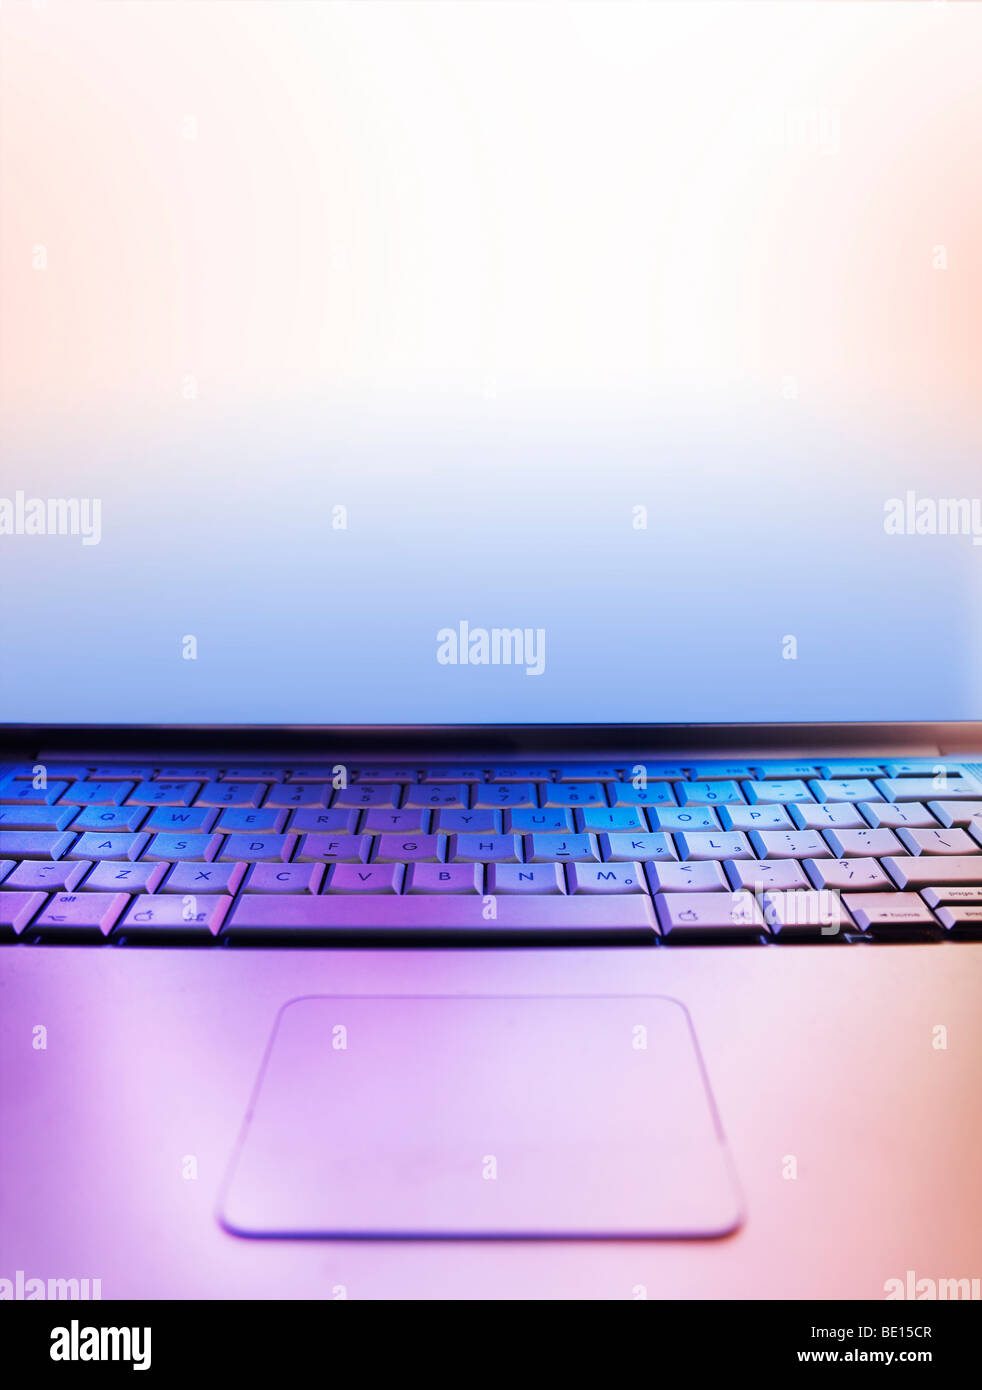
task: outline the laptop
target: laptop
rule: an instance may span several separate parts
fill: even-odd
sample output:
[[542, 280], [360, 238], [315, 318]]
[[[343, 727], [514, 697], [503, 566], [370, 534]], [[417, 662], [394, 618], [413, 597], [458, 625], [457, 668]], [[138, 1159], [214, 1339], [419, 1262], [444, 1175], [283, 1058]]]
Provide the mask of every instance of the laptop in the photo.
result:
[[0, 378], [7, 447], [0, 477], [0, 1164], [0, 1293], [12, 1298], [978, 1298], [982, 1217], [974, 1157], [982, 1140], [982, 711], [977, 220], [966, 173], [977, 165], [979, 8], [967, 6], [76, 5], [3, 8], [6, 81], [0, 104], [0, 274], [7, 309]]

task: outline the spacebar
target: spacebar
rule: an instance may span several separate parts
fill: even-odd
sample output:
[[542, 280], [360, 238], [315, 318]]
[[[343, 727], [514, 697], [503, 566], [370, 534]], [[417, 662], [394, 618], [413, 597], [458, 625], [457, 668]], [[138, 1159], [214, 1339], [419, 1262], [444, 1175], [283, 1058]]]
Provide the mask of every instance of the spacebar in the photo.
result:
[[585, 896], [497, 896], [493, 903], [494, 916], [487, 916], [492, 906], [476, 894], [472, 897], [380, 896], [376, 898], [331, 896], [284, 897], [245, 895], [235, 905], [220, 935], [231, 940], [346, 939], [410, 942], [446, 939], [471, 942], [545, 940], [551, 942], [654, 942], [659, 932], [650, 899], [642, 894], [605, 897]]

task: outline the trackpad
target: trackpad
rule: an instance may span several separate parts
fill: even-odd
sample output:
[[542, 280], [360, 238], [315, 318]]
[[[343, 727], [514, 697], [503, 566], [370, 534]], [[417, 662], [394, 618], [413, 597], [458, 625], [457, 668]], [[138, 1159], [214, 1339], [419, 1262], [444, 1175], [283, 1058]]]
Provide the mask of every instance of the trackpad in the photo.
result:
[[244, 1236], [396, 1237], [706, 1237], [727, 1234], [741, 1222], [739, 1194], [688, 1014], [678, 1002], [663, 996], [599, 997], [305, 997], [281, 1009], [225, 1182], [219, 1214], [227, 1229]]

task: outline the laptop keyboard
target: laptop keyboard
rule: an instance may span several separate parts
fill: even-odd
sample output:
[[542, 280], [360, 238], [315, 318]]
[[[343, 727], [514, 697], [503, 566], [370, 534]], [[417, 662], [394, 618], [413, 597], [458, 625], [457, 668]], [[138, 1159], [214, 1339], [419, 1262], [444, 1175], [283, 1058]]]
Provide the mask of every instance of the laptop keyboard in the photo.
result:
[[486, 766], [338, 765], [215, 767], [52, 764], [3, 769], [0, 779], [0, 941], [38, 943], [294, 945], [344, 943], [686, 944], [885, 941], [982, 938], [982, 765], [916, 759], [889, 761]]

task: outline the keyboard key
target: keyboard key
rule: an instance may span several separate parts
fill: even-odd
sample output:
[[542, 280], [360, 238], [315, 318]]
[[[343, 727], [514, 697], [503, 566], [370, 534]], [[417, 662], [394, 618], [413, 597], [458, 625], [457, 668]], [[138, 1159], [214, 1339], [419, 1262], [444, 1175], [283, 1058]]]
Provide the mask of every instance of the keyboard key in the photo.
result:
[[674, 807], [660, 807], [654, 807], [647, 813], [653, 829], [657, 831], [672, 832], [685, 830], [696, 831], [720, 830], [721, 826], [718, 816], [724, 808], [722, 806], [719, 813], [710, 806]]
[[662, 935], [668, 942], [693, 941], [718, 941], [754, 939], [766, 934], [767, 930], [760, 908], [750, 892], [709, 892], [660, 894], [654, 900]]
[[982, 820], [982, 801], [933, 801], [928, 803], [928, 808], [942, 825], [946, 827], [958, 826], [962, 827], [971, 825], [975, 820]]
[[918, 802], [894, 803], [880, 801], [871, 803], [859, 803], [856, 809], [862, 813], [866, 821], [874, 828], [925, 827], [934, 827], [938, 822], [924, 805]]
[[536, 784], [530, 783], [497, 783], [473, 788], [472, 806], [480, 809], [503, 808], [533, 808], [538, 806]]
[[[285, 862], [290, 859], [297, 837], [289, 832], [285, 834], [255, 835], [244, 834], [228, 836], [217, 857], [220, 862], [254, 862], [258, 861]], [[303, 840], [308, 841], [317, 837], [307, 836]]]
[[875, 858], [851, 857], [852, 858], [809, 859], [803, 860], [803, 866], [816, 889], [829, 889], [839, 891], [893, 890], [894, 886]]
[[521, 865], [493, 862], [487, 867], [487, 893], [492, 894], [503, 894], [510, 895], [523, 894], [531, 896], [565, 894], [566, 888], [563, 866], [559, 864], [525, 864]]
[[367, 835], [339, 835], [307, 834], [302, 837], [296, 857], [299, 862], [317, 861], [367, 863], [372, 838]]
[[728, 831], [739, 831], [748, 832], [755, 829], [793, 829], [793, 825], [785, 807], [779, 804], [768, 805], [740, 806], [723, 805], [719, 809], [719, 818], [723, 828]]
[[174, 865], [159, 891], [164, 893], [199, 894], [211, 895], [222, 894], [234, 895], [246, 873], [247, 865], [243, 863], [226, 863], [182, 862]]
[[61, 798], [61, 804], [76, 806], [119, 806], [125, 801], [134, 784], [130, 782], [88, 781], [79, 781], [72, 784]]
[[[219, 774], [218, 769], [214, 767], [177, 766], [162, 768], [154, 771], [150, 780], [158, 780], [170, 782], [181, 782], [189, 780], [198, 781], [206, 783], [217, 781]], [[146, 780], [141, 777], [137, 780]]]
[[153, 776], [153, 768], [144, 766], [136, 767], [120, 764], [113, 764], [107, 766], [95, 768], [90, 774], [91, 779], [97, 782], [121, 781], [133, 783], [148, 780]]
[[423, 770], [422, 779], [423, 783], [457, 783], [461, 782], [476, 783], [484, 783], [484, 769], [472, 766], [448, 766], [427, 768]]
[[0, 830], [63, 830], [70, 824], [78, 813], [77, 808], [69, 806], [20, 806], [0, 805]]
[[325, 808], [329, 805], [333, 790], [331, 786], [326, 784], [286, 784], [271, 787], [263, 804], [265, 809], [278, 808], [286, 809], [293, 808]]
[[164, 863], [140, 862], [136, 863], [106, 860], [96, 863], [80, 887], [81, 891], [88, 891], [108, 893], [154, 893], [168, 871], [168, 865]]
[[846, 858], [851, 856], [879, 858], [886, 855], [905, 853], [903, 847], [891, 829], [865, 829], [861, 830], [828, 830], [824, 837], [835, 858]]
[[62, 794], [68, 790], [70, 784], [65, 780], [49, 782], [45, 788], [35, 788], [32, 782], [20, 781], [9, 781], [4, 784], [0, 799], [5, 805], [28, 806], [45, 806], [54, 804]]
[[516, 834], [493, 836], [476, 834], [451, 835], [447, 855], [448, 861], [457, 863], [474, 862], [522, 862], [522, 837]]
[[607, 787], [611, 807], [649, 806], [654, 807], [676, 807], [675, 797], [670, 783], [649, 781], [646, 786], [636, 787], [630, 783], [611, 782]]
[[575, 783], [582, 784], [617, 780], [621, 770], [608, 764], [577, 764], [564, 766], [557, 774], [557, 782], [571, 784]]
[[317, 862], [287, 864], [259, 863], [252, 865], [242, 891], [249, 893], [282, 894], [318, 893], [326, 869], [325, 864]]
[[813, 780], [808, 782], [817, 802], [824, 803], [830, 802], [845, 803], [871, 802], [877, 800], [877, 792], [870, 779], [861, 778], [857, 779], [833, 779]]
[[596, 833], [628, 833], [636, 831], [645, 832], [649, 828], [639, 807], [598, 808], [576, 809], [574, 813], [577, 832]]
[[[430, 822], [434, 815], [432, 811], [416, 808], [404, 809], [382, 808], [364, 810], [361, 828], [363, 833], [384, 834], [421, 835], [429, 832]], [[465, 812], [438, 812], [437, 815], [443, 814], [472, 815], [476, 813]]]
[[418, 776], [418, 770], [408, 766], [390, 766], [386, 767], [372, 766], [359, 766], [351, 769], [351, 777], [360, 784], [375, 783], [389, 784], [394, 783], [416, 783]]
[[734, 890], [748, 890], [755, 893], [760, 893], [766, 890], [806, 890], [810, 888], [810, 883], [797, 859], [788, 859], [771, 861], [756, 859], [726, 860], [723, 866], [730, 884]]
[[607, 802], [603, 788], [599, 782], [569, 782], [561, 784], [543, 785], [541, 789], [543, 806], [550, 807], [607, 806]]
[[958, 828], [913, 829], [901, 828], [896, 832], [907, 853], [914, 855], [961, 855], [979, 852], [979, 845], [964, 829]]
[[552, 770], [541, 766], [498, 766], [490, 772], [489, 779], [490, 783], [517, 781], [546, 782], [552, 780]]
[[405, 871], [404, 866], [400, 863], [374, 864], [370, 866], [350, 863], [336, 863], [331, 866], [324, 891], [329, 894], [346, 893], [399, 893]]
[[[247, 808], [260, 806], [267, 790], [266, 784], [261, 782], [247, 783], [240, 783], [212, 781], [203, 786], [194, 801], [195, 806], [206, 807]], [[189, 785], [173, 783], [171, 785]]]
[[404, 891], [411, 894], [480, 894], [483, 890], [483, 869], [479, 863], [457, 863], [437, 864], [415, 863], [409, 868]]
[[25, 860], [16, 866], [3, 883], [3, 891], [14, 890], [50, 892], [54, 891], [71, 892], [76, 888], [91, 866], [86, 860], [81, 862], [64, 860], [57, 862], [38, 860]]
[[53, 939], [61, 936], [75, 938], [102, 938], [109, 935], [130, 899], [126, 893], [57, 893], [36, 919], [31, 930], [44, 939]]
[[935, 908], [944, 904], [969, 906], [974, 905], [982, 905], [982, 886], [975, 887], [955, 884], [951, 885], [932, 885], [922, 889], [921, 894], [929, 906]]
[[10, 937], [20, 935], [32, 920], [44, 902], [46, 895], [42, 892], [10, 892], [2, 891], [0, 895], [0, 937]]
[[[496, 834], [501, 832], [502, 828], [503, 813], [490, 810], [450, 810], [439, 810], [435, 814], [435, 830], [442, 833], [479, 833]], [[530, 826], [510, 826], [506, 828], [521, 831], [534, 828]], [[514, 815], [541, 814], [519, 811], [513, 813], [509, 811], [508, 816]], [[547, 819], [553, 813], [545, 813]], [[562, 825], [553, 828], [566, 828]], [[431, 813], [421, 812], [425, 816]], [[571, 822], [568, 828], [572, 828]]]
[[792, 939], [841, 939], [842, 932], [854, 930], [854, 924], [838, 893], [828, 890], [783, 891], [765, 892], [761, 900], [762, 913], [771, 932], [779, 940]]
[[692, 780], [701, 781], [750, 779], [755, 775], [752, 768], [749, 764], [721, 761], [701, 760], [691, 766], [690, 772]]
[[596, 838], [590, 834], [580, 834], [566, 835], [545, 833], [526, 836], [526, 861], [531, 862], [558, 862], [576, 860], [587, 862], [600, 862], [600, 856]]
[[940, 784], [940, 779], [930, 778], [903, 777], [894, 779], [877, 779], [875, 785], [885, 799], [892, 802], [904, 801], [926, 802], [932, 800], [961, 801], [972, 801], [982, 799], [982, 785], [973, 779], [950, 780], [946, 785]]
[[654, 861], [646, 861], [645, 870], [652, 893], [698, 893], [717, 892], [728, 887], [721, 864], [713, 859], [699, 862], [669, 863]]
[[652, 860], [675, 861], [677, 858], [671, 838], [663, 833], [599, 835], [599, 844], [604, 862], [634, 862]]
[[820, 774], [823, 778], [835, 780], [840, 779], [865, 778], [873, 780], [884, 775], [884, 768], [879, 764], [870, 762], [854, 761], [836, 761], [821, 765]]
[[16, 866], [15, 861], [9, 860], [0, 861], [0, 883], [2, 883], [7, 876]]
[[215, 829], [219, 832], [228, 834], [233, 833], [280, 833], [285, 827], [289, 813], [284, 809], [222, 809]]
[[124, 807], [91, 805], [78, 809], [72, 824], [72, 830], [76, 832], [87, 831], [113, 831], [129, 833], [138, 829], [148, 814], [146, 808], [136, 807], [130, 808]]
[[739, 859], [754, 857], [746, 836], [741, 832], [687, 832], [679, 832], [675, 837], [679, 858], [684, 861]]
[[398, 807], [403, 788], [397, 783], [374, 784], [368, 785], [360, 783], [335, 792], [332, 806], [337, 807], [380, 807], [385, 806]]
[[[152, 810], [143, 828], [148, 831], [170, 833], [201, 833], [212, 829], [219, 814], [218, 809], [206, 807], [180, 808], [157, 807]], [[122, 808], [119, 814], [143, 815], [147, 813], [136, 807], [131, 811], [127, 808]], [[82, 817], [93, 813], [84, 811], [75, 825], [76, 830], [82, 826]]]
[[56, 860], [61, 859], [75, 838], [73, 832], [41, 831], [10, 831], [0, 830], [0, 858]]
[[750, 781], [743, 784], [747, 801], [752, 804], [807, 802], [813, 800], [812, 794], [801, 779], [791, 779], [790, 780]]
[[[295, 768], [290, 771], [289, 775], [267, 779], [256, 773], [257, 780], [271, 780], [290, 784], [313, 783], [329, 786], [340, 791], [342, 782], [346, 779], [349, 784], [355, 780], [355, 769], [345, 764], [343, 760], [329, 763], [322, 763]], [[396, 782], [400, 779], [391, 773], [386, 783]], [[410, 780], [416, 780], [414, 774]]]
[[100, 831], [83, 833], [67, 852], [67, 857], [72, 859], [101, 860], [124, 860], [135, 861], [140, 858], [151, 837], [143, 832], [132, 834]]
[[736, 781], [709, 781], [697, 783], [675, 783], [674, 788], [680, 806], [730, 804], [743, 804], [745, 799]]
[[217, 833], [187, 834], [177, 834], [159, 833], [154, 836], [146, 850], [140, 857], [149, 861], [175, 862], [188, 860], [209, 862], [214, 860], [222, 843], [222, 836]]
[[619, 780], [633, 783], [637, 779], [643, 778], [648, 783], [660, 781], [667, 782], [686, 780], [686, 770], [680, 765], [673, 765], [662, 763], [647, 763], [640, 760], [626, 765], [624, 771], [624, 777]]
[[554, 809], [533, 810], [529, 809], [507, 810], [503, 813], [504, 831], [514, 833], [564, 833], [573, 831], [573, 810], [568, 808], [556, 808]]
[[890, 779], [899, 779], [909, 777], [935, 777], [940, 771], [949, 776], [959, 776], [961, 772], [960, 764], [946, 760], [941, 754], [928, 757], [916, 758], [899, 761], [888, 761], [884, 764], [886, 777]]
[[869, 826], [858, 805], [852, 804], [838, 804], [794, 803], [789, 808], [790, 814], [796, 826], [801, 829], [865, 829]]
[[[426, 862], [442, 862], [447, 841], [447, 837], [435, 834], [410, 836], [396, 835], [382, 835], [377, 839], [372, 863], [386, 864], [391, 863]], [[454, 840], [469, 837], [453, 837]]]
[[600, 866], [582, 863], [571, 863], [567, 868], [568, 892], [575, 894], [618, 894], [647, 892], [642, 869], [638, 863], [607, 863]]
[[[757, 775], [760, 780], [772, 780], [785, 781], [791, 779], [799, 780], [818, 777], [826, 775], [815, 764], [785, 761], [780, 762], [769, 762], [758, 765]], [[741, 776], [753, 778], [755, 773], [749, 771]]]
[[948, 905], [938, 908], [937, 917], [943, 927], [954, 936], [979, 937], [982, 933], [982, 905]]
[[8, 773], [6, 778], [0, 780], [0, 787], [5, 786], [7, 781], [27, 780], [33, 782], [38, 775], [35, 768], [43, 768], [48, 780], [60, 779], [69, 781], [86, 777], [91, 769], [80, 765], [63, 763], [39, 762], [28, 766], [23, 766]]
[[191, 806], [200, 788], [199, 782], [161, 782], [145, 781], [138, 784], [126, 800], [126, 804], [136, 805]]
[[[344, 835], [354, 833], [360, 813], [353, 809], [318, 810], [312, 808], [295, 810], [290, 816], [290, 831], [319, 833], [330, 835]], [[391, 810], [388, 814], [399, 814]]]
[[421, 784], [407, 788], [404, 806], [409, 807], [437, 809], [442, 808], [467, 808], [469, 804], [469, 785], [462, 783], [454, 784]]
[[233, 901], [232, 897], [193, 894], [177, 895], [156, 894], [136, 896], [119, 926], [117, 934], [129, 940], [154, 939], [209, 940], [217, 935]]
[[886, 856], [882, 861], [883, 866], [900, 889], [957, 884], [982, 886], [982, 855], [975, 854], [970, 856]]
[[[241, 895], [231, 914], [224, 934], [233, 940], [352, 939], [405, 943], [446, 940], [478, 943], [500, 941], [589, 944], [654, 944], [657, 932], [652, 902], [645, 894], [606, 895], [508, 892], [500, 885], [493, 890], [493, 914], [485, 896], [463, 894], [457, 895], [391, 894], [373, 899], [370, 907], [345, 895], [289, 897], [273, 900], [257, 895]], [[492, 865], [488, 874], [528, 873], [530, 866]]]
[[258, 781], [266, 783], [276, 783], [283, 782], [287, 776], [287, 769], [256, 766], [234, 767], [222, 770], [220, 774], [219, 781]]
[[769, 831], [754, 831], [750, 833], [749, 838], [757, 857], [764, 859], [773, 858], [778, 859], [782, 858], [831, 857], [831, 851], [818, 831], [800, 830], [791, 832]]
[[933, 914], [917, 893], [910, 892], [895, 893], [844, 894], [844, 902], [859, 929], [872, 934], [919, 934], [925, 929], [936, 929], [938, 924]]

